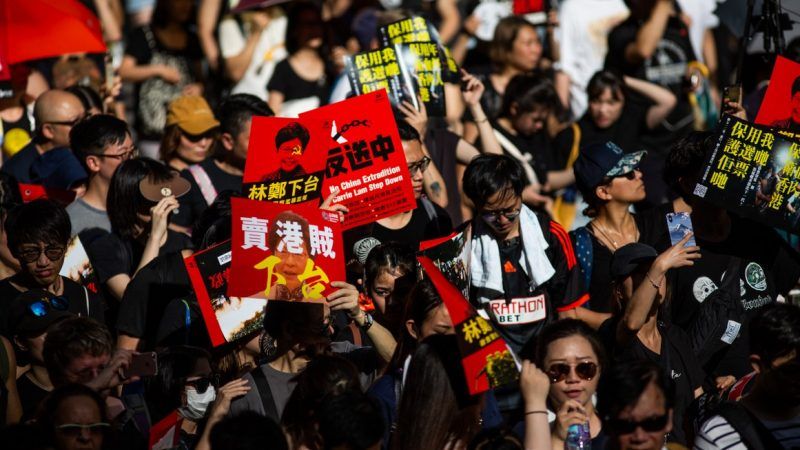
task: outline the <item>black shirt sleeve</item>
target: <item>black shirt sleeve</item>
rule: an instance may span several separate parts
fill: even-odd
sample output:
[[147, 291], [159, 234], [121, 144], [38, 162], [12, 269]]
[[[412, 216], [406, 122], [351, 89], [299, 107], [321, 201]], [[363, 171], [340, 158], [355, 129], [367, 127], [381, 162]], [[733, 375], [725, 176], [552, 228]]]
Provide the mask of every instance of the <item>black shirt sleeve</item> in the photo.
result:
[[631, 75], [636, 69], [625, 60], [625, 51], [628, 45], [635, 40], [638, 29], [636, 22], [632, 19], [629, 19], [616, 27], [609, 33], [608, 40], [608, 51], [604, 65], [606, 69], [616, 70], [626, 74]]
[[140, 27], [132, 31], [128, 39], [127, 46], [125, 50], [125, 54], [131, 56], [136, 59], [137, 64], [143, 65], [149, 63], [152, 57], [152, 51], [149, 45], [143, 28]]
[[114, 233], [110, 233], [94, 241], [87, 250], [88, 255], [96, 274], [99, 283], [104, 284], [112, 277], [121, 274], [125, 274], [129, 275], [133, 273], [131, 257], [128, 247], [122, 239]]
[[179, 213], [172, 218], [172, 223], [185, 227], [191, 227], [200, 216], [207, 206], [205, 199], [192, 173], [187, 169], [181, 171], [180, 176], [185, 179], [190, 183], [190, 189], [187, 194], [179, 198], [179, 205], [180, 203]]

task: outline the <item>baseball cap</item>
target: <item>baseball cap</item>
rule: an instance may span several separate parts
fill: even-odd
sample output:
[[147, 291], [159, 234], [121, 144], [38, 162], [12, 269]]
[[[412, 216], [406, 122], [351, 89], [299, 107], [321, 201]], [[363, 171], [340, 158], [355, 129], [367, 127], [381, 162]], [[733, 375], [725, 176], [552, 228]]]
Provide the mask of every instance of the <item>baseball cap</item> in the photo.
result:
[[647, 152], [643, 150], [637, 152], [626, 154], [613, 142], [608, 141], [603, 143], [594, 143], [582, 148], [573, 166], [577, 185], [582, 194], [586, 197], [607, 177], [613, 178], [630, 172], [637, 168], [640, 162]]
[[139, 189], [142, 195], [148, 200], [156, 203], [168, 196], [173, 195], [178, 198], [187, 193], [191, 188], [190, 182], [178, 175], [178, 173], [173, 172], [173, 176], [169, 180], [159, 181], [154, 180], [150, 177], [146, 177], [139, 182]]
[[626, 277], [635, 271], [641, 264], [651, 262], [658, 256], [658, 252], [652, 247], [648, 245], [640, 243], [630, 243], [616, 250], [613, 255], [611, 265], [611, 272], [612, 278], [616, 279]]
[[204, 98], [199, 96], [180, 96], [173, 100], [168, 107], [166, 123], [167, 126], [176, 125], [185, 132], [192, 135], [200, 135], [219, 126], [219, 122], [215, 117], [210, 107]]
[[39, 335], [54, 323], [65, 318], [71, 317], [75, 314], [68, 311], [69, 301], [64, 297], [56, 296], [49, 292], [41, 289], [32, 289], [18, 295], [11, 303], [9, 310], [9, 322], [12, 335]]

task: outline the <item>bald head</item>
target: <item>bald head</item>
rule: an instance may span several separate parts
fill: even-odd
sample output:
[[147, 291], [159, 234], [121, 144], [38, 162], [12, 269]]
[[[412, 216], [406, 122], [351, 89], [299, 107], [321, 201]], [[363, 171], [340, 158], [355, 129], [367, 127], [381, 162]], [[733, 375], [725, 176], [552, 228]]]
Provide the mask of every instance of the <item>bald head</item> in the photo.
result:
[[69, 132], [74, 124], [84, 116], [84, 109], [79, 98], [69, 92], [54, 89], [45, 92], [37, 98], [34, 108], [34, 115], [40, 138], [50, 143], [54, 147], [69, 146]]

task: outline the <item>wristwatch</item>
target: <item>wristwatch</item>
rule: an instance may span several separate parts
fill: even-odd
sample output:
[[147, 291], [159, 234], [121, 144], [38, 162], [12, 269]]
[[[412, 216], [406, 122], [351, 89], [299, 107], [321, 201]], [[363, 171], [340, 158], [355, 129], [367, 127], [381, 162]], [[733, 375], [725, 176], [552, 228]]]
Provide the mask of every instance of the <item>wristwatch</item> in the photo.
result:
[[366, 312], [364, 312], [364, 321], [360, 324], [358, 324], [361, 329], [366, 332], [370, 329], [374, 322], [372, 315]]

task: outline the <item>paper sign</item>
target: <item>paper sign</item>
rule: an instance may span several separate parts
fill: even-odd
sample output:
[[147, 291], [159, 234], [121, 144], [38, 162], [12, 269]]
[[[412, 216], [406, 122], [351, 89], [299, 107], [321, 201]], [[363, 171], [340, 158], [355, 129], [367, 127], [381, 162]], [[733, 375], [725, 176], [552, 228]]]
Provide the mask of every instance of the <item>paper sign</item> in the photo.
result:
[[318, 209], [317, 205], [308, 202], [291, 205], [232, 198], [232, 257], [228, 291], [229, 297], [249, 297], [273, 300], [324, 302], [324, 296], [334, 291], [329, 282], [345, 280], [343, 244], [338, 216]]
[[445, 70], [445, 81], [457, 83], [460, 81], [459, 69], [449, 50], [442, 41], [435, 26], [424, 18], [420, 16], [414, 16], [379, 27], [379, 33], [384, 47], [388, 47], [395, 44], [418, 42], [433, 42], [439, 47], [440, 53], [443, 59], [442, 65]]
[[471, 239], [472, 233], [471, 222], [467, 222], [446, 237], [421, 242], [419, 249], [423, 256], [429, 257], [447, 280], [459, 289], [465, 298], [469, 298], [469, 293], [471, 277], [470, 266], [472, 244]]
[[184, 260], [212, 345], [217, 346], [250, 336], [263, 327], [263, 315], [267, 301], [263, 298], [229, 297], [227, 293], [231, 261], [231, 241], [229, 240], [199, 252], [195, 253]]
[[342, 227], [348, 229], [371, 223], [379, 219], [414, 209], [416, 202], [406, 161], [389, 100], [385, 91], [378, 91], [319, 108], [302, 115], [301, 120], [308, 124], [312, 135], [321, 134], [327, 136], [325, 151], [314, 156], [324, 162], [323, 197], [339, 189], [333, 203], [345, 205], [349, 210]]
[[178, 448], [180, 440], [180, 431], [182, 419], [176, 410], [150, 428], [148, 449], [153, 450], [169, 450]]
[[365, 94], [385, 89], [393, 106], [396, 106], [406, 102], [419, 109], [417, 97], [418, 90], [404, 63], [400, 60], [395, 48], [393, 46], [360, 53], [345, 58], [346, 71], [352, 92], [358, 95]]
[[79, 237], [76, 235], [71, 238], [67, 247], [62, 268], [59, 275], [66, 277], [78, 283], [87, 288], [92, 293], [98, 293], [98, 288], [96, 276], [88, 255]]
[[800, 64], [784, 57], [777, 56], [770, 81], [756, 118], [755, 123], [769, 126], [795, 133], [800, 133], [800, 91], [793, 94], [792, 90], [800, 90]]

